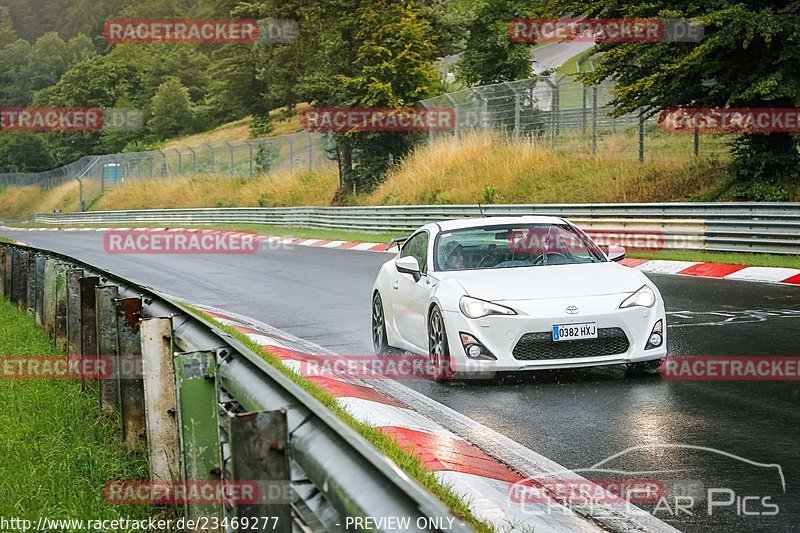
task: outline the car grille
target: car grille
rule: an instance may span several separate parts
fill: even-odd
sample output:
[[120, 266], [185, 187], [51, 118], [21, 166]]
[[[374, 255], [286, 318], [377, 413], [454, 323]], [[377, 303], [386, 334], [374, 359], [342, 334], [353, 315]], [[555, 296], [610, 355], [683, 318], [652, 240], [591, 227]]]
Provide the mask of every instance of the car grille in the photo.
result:
[[629, 347], [629, 341], [623, 329], [616, 328], [598, 328], [598, 338], [555, 342], [552, 339], [552, 332], [543, 332], [529, 333], [522, 336], [514, 348], [513, 353], [514, 358], [518, 360], [547, 360], [606, 356], [625, 353]]

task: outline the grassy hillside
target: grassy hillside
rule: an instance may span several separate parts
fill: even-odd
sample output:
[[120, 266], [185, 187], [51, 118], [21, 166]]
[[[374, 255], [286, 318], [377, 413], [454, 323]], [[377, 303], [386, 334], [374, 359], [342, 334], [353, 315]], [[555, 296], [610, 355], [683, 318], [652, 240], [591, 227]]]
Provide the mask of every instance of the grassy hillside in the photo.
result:
[[0, 219], [15, 219], [22, 218], [35, 213], [49, 213], [56, 209], [66, 211], [75, 207], [78, 203], [78, 183], [74, 181], [48, 191], [42, 191], [37, 187], [32, 187], [0, 189]]
[[[359, 205], [470, 203], [523, 203], [673, 201], [692, 199], [705, 194], [717, 187], [723, 179], [723, 169], [714, 158], [694, 160], [690, 155], [669, 157], [641, 163], [627, 155], [574, 155], [570, 145], [563, 145], [553, 152], [547, 143], [533, 142], [512, 143], [487, 134], [472, 134], [459, 139], [444, 138], [419, 149], [397, 168], [379, 188], [370, 194], [351, 197], [349, 203]], [[130, 182], [107, 193], [92, 208], [97, 210], [192, 207], [330, 205], [338, 185], [335, 166], [312, 174], [304, 172], [286, 172], [252, 179], [206, 176], [158, 181]], [[604, 140], [606, 152], [617, 153], [611, 146], [623, 140], [610, 138]]]

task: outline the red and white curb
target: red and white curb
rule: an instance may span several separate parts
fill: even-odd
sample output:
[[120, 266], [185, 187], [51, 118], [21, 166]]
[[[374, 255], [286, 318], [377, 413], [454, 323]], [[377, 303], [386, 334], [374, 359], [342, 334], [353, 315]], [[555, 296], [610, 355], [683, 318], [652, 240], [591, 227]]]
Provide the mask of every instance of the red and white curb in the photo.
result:
[[714, 263], [679, 261], [655, 260], [648, 260], [632, 258], [623, 259], [622, 264], [648, 273], [667, 274], [733, 280], [738, 280], [771, 283], [779, 283], [793, 285], [800, 285], [800, 269], [769, 267], [757, 267], [741, 265]]
[[[197, 306], [222, 324], [236, 329], [280, 359], [285, 366], [302, 375], [336, 398], [345, 409], [358, 420], [379, 429], [417, 457], [443, 484], [448, 485], [468, 502], [471, 510], [476, 516], [491, 523], [500, 531], [512, 531], [561, 532], [565, 531], [588, 532], [607, 531], [594, 521], [577, 513], [554, 500], [540, 503], [515, 502], [509, 497], [512, 486], [516, 483], [527, 479], [522, 473], [515, 470], [420, 412], [410, 405], [394, 398], [374, 386], [375, 381], [354, 378], [315, 370], [308, 374], [304, 362], [313, 360], [322, 354], [333, 355], [329, 351], [319, 348], [240, 315], [205, 306]], [[642, 510], [635, 508], [638, 513], [646, 515], [650, 525], [656, 526], [647, 530], [676, 531]], [[392, 381], [393, 387], [403, 386]]]
[[[627, 258], [621, 264], [649, 273], [664, 274], [768, 283], [777, 283], [800, 286], [800, 269], [769, 267], [757, 267], [732, 264]], [[387, 251], [385, 243], [368, 243], [336, 240], [313, 239], [258, 235], [259, 241], [273, 245], [288, 245], [359, 251], [396, 253], [395, 245]], [[175, 232], [197, 232], [205, 234], [242, 235], [256, 235], [246, 232], [204, 229], [160, 228], [19, 228], [0, 226], [0, 230], [40, 232], [104, 232], [114, 230], [118, 231]]]

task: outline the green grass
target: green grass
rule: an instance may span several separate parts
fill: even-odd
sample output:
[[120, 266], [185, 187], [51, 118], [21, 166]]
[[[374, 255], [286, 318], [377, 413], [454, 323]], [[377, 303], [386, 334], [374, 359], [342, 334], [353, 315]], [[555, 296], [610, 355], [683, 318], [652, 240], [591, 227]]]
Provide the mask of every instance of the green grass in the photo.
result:
[[494, 527], [474, 516], [469, 509], [469, 503], [453, 491], [452, 488], [439, 482], [431, 471], [424, 467], [417, 456], [402, 448], [398, 443], [378, 429], [356, 419], [341, 405], [337, 399], [311, 381], [295, 372], [283, 364], [279, 358], [254, 342], [241, 332], [232, 327], [222, 325], [208, 314], [187, 305], [187, 308], [236, 338], [257, 354], [306, 391], [372, 444], [407, 474], [444, 503], [455, 516], [463, 520], [477, 531], [486, 532], [494, 531]]
[[0, 236], [0, 243], [13, 243], [14, 241], [10, 239]]
[[[140, 519], [158, 515], [159, 510], [143, 505], [111, 505], [103, 500], [103, 487], [107, 481], [145, 479], [149, 477], [147, 459], [142, 449], [127, 453], [122, 446], [118, 417], [100, 415], [96, 393], [83, 390], [79, 382], [64, 380], [22, 380], [0, 379], [0, 484], [0, 516], [25, 518], [36, 522], [40, 516], [56, 519], [112, 519], [122, 517]], [[59, 356], [43, 331], [35, 326], [33, 319], [17, 310], [15, 306], [0, 298], [0, 356]]]
[[800, 256], [794, 255], [755, 254], [741, 253], [713, 252], [678, 251], [658, 251], [654, 252], [631, 250], [626, 255], [633, 258], [650, 259], [679, 260], [685, 261], [721, 263], [752, 266], [769, 267], [800, 268]]

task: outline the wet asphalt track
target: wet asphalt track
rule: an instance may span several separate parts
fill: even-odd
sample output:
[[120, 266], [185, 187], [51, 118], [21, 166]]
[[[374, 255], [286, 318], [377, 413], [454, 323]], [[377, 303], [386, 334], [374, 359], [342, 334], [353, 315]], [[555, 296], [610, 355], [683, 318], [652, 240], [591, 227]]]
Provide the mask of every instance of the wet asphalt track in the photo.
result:
[[[632, 376], [619, 367], [548, 372], [507, 378], [499, 383], [457, 383], [409, 382], [411, 387], [573, 470], [583, 469], [634, 446], [678, 444], [712, 448], [757, 463], [780, 465], [787, 489], [783, 491], [778, 469], [749, 463], [712, 451], [676, 447], [635, 449], [602, 465], [606, 468], [628, 472], [676, 470], [670, 473], [627, 474], [629, 478], [664, 479], [668, 489], [678, 479], [694, 499], [676, 519], [674, 500], [656, 510], [656, 516], [685, 531], [800, 531], [800, 385], [796, 382], [675, 382], [655, 376]], [[105, 254], [99, 233], [0, 233], [6, 236], [70, 255], [175, 296], [247, 315], [342, 354], [370, 354], [370, 290], [379, 265], [391, 256], [381, 254], [303, 247], [266, 251], [253, 255], [213, 256], [138, 256]], [[669, 350], [671, 355], [800, 355], [800, 288], [745, 282], [652, 275], [666, 301], [670, 321]], [[714, 507], [710, 517], [704, 495], [709, 488], [731, 489], [735, 494], [731, 505]], [[747, 512], [774, 511], [773, 503], [779, 503], [779, 513], [773, 516], [743, 516], [742, 501]], [[625, 478], [623, 473], [587, 474], [588, 478], [611, 479]], [[730, 492], [717, 492], [719, 501], [731, 497]]]

